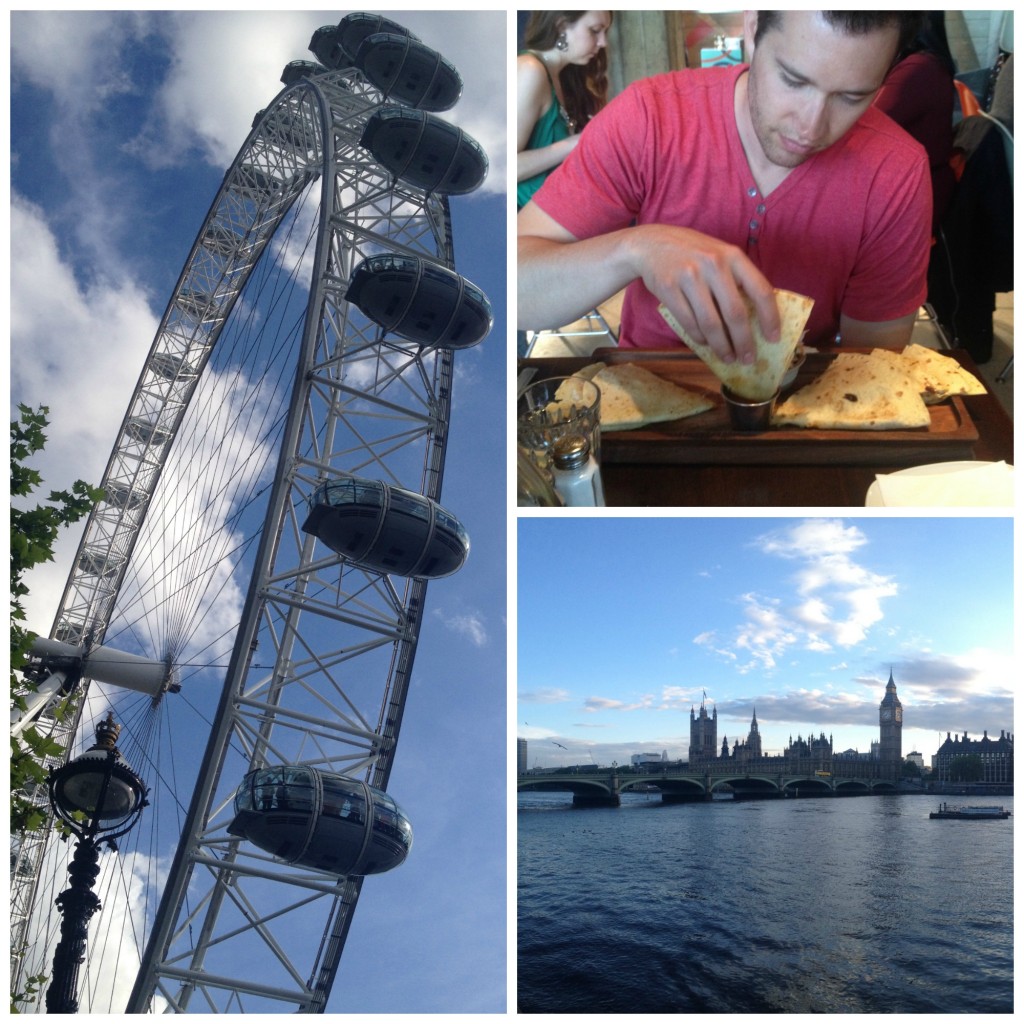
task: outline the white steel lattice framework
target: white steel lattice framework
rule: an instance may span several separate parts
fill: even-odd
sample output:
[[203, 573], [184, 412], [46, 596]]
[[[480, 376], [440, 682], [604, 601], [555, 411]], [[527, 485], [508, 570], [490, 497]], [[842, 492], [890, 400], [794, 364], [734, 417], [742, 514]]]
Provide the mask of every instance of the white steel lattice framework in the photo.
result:
[[[436, 499], [441, 493], [451, 396], [453, 352], [391, 339], [344, 297], [352, 268], [365, 257], [384, 251], [423, 256], [450, 267], [454, 263], [447, 198], [402, 185], [358, 144], [366, 121], [385, 99], [360, 71], [350, 67], [313, 74], [285, 88], [262, 114], [227, 172], [177, 283], [121, 428], [102, 483], [106, 496], [90, 517], [52, 635], [73, 645], [136, 641], [139, 651], [172, 664], [194, 649], [230, 652], [192, 799], [172, 827], [181, 837], [157, 908], [149, 897], [130, 1012], [323, 1012], [361, 888], [361, 881], [284, 864], [227, 832], [233, 792], [248, 769], [271, 764], [301, 764], [364, 777], [372, 786], [387, 788], [421, 624], [426, 584], [355, 568], [301, 530], [311, 492], [323, 481], [348, 474], [381, 479]], [[25, 977], [40, 970], [53, 927], [32, 921], [53, 899], [44, 879], [47, 844], [31, 837], [18, 845], [12, 898], [15, 944], [30, 946], [18, 969]], [[236, 589], [242, 615], [204, 644], [172, 622], [160, 636], [147, 640], [149, 609], [190, 600], [194, 617], [209, 625]], [[216, 363], [230, 325], [272, 319], [294, 317], [294, 352], [266, 351], [265, 340]], [[140, 752], [134, 765], [150, 785], [180, 770]], [[256, 280], [257, 268], [272, 262], [290, 267], [292, 291]], [[81, 747], [92, 697], [82, 697], [76, 718], [61, 728]], [[232, 489], [186, 473], [222, 461]], [[269, 366], [291, 366], [266, 393], [250, 383]], [[153, 700], [145, 718], [176, 706], [171, 692]], [[299, 251], [296, 230], [306, 220], [310, 242]], [[305, 202], [319, 193], [319, 211], [309, 215]], [[238, 578], [249, 580], [243, 600]]]

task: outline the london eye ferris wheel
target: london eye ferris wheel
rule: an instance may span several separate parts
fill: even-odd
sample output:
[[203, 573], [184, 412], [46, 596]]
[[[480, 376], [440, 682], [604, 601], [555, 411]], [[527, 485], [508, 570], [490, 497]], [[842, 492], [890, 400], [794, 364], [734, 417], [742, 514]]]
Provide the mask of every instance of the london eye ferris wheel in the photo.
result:
[[[70, 692], [76, 711], [63, 727], [72, 757], [88, 745], [99, 721], [112, 712], [122, 726], [121, 750], [150, 788], [146, 825], [103, 859], [105, 921], [90, 938], [90, 963], [82, 974], [82, 1009], [97, 1012], [323, 1012], [335, 981], [365, 879], [400, 864], [411, 854], [416, 825], [389, 786], [426, 610], [427, 581], [457, 573], [469, 555], [471, 529], [442, 500], [458, 353], [483, 340], [493, 323], [489, 298], [457, 268], [449, 201], [477, 189], [487, 171], [487, 156], [472, 136], [440, 116], [458, 101], [462, 82], [455, 65], [396, 22], [374, 15], [351, 15], [313, 35], [312, 58], [287, 65], [281, 92], [260, 112], [206, 213], [159, 325], [102, 477], [104, 496], [89, 518], [49, 637], [36, 650], [40, 722]], [[46, 972], [67, 851], [46, 836], [13, 837], [12, 923], [17, 979]], [[113, 971], [134, 976], [122, 1006], [109, 981]]]

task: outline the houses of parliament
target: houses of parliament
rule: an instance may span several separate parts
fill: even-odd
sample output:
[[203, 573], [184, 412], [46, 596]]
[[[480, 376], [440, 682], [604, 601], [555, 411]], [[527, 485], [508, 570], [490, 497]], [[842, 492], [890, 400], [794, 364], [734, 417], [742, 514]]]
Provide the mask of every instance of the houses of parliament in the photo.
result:
[[[825, 735], [791, 738], [781, 757], [785, 761], [796, 761], [824, 766], [836, 756], [878, 761], [896, 766], [902, 763], [902, 742], [903, 708], [898, 696], [891, 671], [884, 696], [879, 706], [879, 741], [872, 744], [872, 752], [865, 754], [850, 751], [834, 755], [832, 735]], [[708, 713], [705, 699], [698, 712], [691, 707], [689, 761], [691, 766], [729, 760], [742, 764], [765, 761], [755, 708], [753, 713], [750, 731], [744, 741], [736, 740], [730, 751], [728, 739], [724, 735], [719, 749], [717, 734], [717, 707]]]

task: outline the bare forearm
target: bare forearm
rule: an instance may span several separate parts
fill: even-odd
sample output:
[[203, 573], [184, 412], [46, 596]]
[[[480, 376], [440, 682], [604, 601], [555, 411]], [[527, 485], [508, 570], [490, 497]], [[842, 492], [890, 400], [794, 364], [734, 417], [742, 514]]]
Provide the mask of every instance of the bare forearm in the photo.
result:
[[563, 326], [588, 313], [638, 276], [630, 254], [627, 233], [637, 229], [627, 229], [585, 240], [562, 242], [531, 236], [520, 236], [518, 242], [518, 325], [520, 329], [542, 329]]
[[519, 214], [519, 247], [518, 304], [520, 329], [538, 329], [562, 326], [581, 316], [634, 280], [640, 279], [649, 292], [668, 309], [695, 343], [707, 343], [723, 360], [753, 363], [757, 348], [750, 324], [750, 302], [767, 339], [777, 342], [781, 328], [772, 286], [741, 249], [688, 228], [655, 224], [640, 225], [580, 240], [561, 228], [531, 202]]

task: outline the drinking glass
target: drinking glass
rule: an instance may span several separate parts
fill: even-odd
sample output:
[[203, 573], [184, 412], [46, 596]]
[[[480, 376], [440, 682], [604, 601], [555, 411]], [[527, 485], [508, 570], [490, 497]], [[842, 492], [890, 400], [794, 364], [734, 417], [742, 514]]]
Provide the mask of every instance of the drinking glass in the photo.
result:
[[541, 472], [550, 478], [550, 451], [554, 444], [563, 437], [584, 436], [589, 441], [591, 452], [600, 466], [600, 389], [582, 377], [558, 377], [538, 381], [530, 385], [519, 397], [517, 413], [517, 438], [520, 451], [524, 452]]

